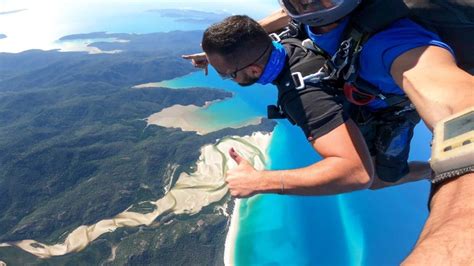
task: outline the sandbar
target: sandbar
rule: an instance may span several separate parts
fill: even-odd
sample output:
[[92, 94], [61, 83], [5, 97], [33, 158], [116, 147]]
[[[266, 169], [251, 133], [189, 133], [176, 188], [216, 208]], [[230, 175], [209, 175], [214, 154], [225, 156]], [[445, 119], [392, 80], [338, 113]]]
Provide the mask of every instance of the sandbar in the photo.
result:
[[[267, 150], [271, 140], [271, 134], [257, 132], [249, 136], [242, 137], [234, 136], [225, 137], [214, 144], [201, 147], [201, 154], [196, 164], [196, 171], [191, 173], [184, 172], [180, 174], [176, 183], [163, 197], [155, 201], [147, 202], [155, 207], [153, 211], [146, 213], [131, 212], [132, 206], [116, 216], [111, 218], [102, 220], [92, 225], [82, 225], [68, 234], [64, 242], [51, 245], [47, 245], [31, 239], [8, 243], [0, 243], [0, 247], [15, 246], [40, 258], [49, 258], [53, 256], [60, 256], [74, 252], [79, 252], [103, 234], [112, 232], [121, 227], [149, 226], [162, 216], [169, 213], [191, 215], [197, 214], [206, 206], [220, 201], [229, 194], [225, 181], [225, 175], [228, 169], [236, 168], [236, 163], [231, 159], [228, 153], [229, 149], [233, 148], [241, 155], [254, 165], [255, 169], [263, 169], [269, 160]], [[228, 263], [233, 264], [234, 243], [237, 231], [239, 202], [237, 201], [232, 218], [232, 229], [226, 241], [225, 259]]]
[[227, 234], [225, 243], [224, 260], [224, 264], [228, 266], [235, 265], [235, 244], [237, 240], [238, 232], [239, 228], [240, 212], [240, 204], [241, 200], [239, 199], [235, 199], [234, 203], [235, 202], [233, 211], [231, 215], [231, 220], [229, 229]]
[[226, 128], [239, 128], [251, 125], [259, 125], [263, 119], [259, 117], [255, 117], [236, 125], [217, 125], [209, 120], [211, 119], [199, 113], [211, 104], [209, 101], [205, 106], [201, 107], [194, 105], [179, 105], [179, 104], [166, 108], [159, 112], [152, 115], [145, 119], [147, 121], [147, 125], [156, 125], [171, 128], [178, 128], [184, 131], [193, 131], [200, 135], [204, 135], [216, 131]]

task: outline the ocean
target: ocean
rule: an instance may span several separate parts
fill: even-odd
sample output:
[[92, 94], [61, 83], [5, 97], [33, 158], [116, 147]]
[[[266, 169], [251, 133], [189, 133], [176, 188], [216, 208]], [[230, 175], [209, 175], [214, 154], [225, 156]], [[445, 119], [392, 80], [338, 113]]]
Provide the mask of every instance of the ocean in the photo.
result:
[[[235, 256], [237, 265], [398, 265], [413, 247], [428, 214], [426, 202], [429, 190], [428, 182], [418, 182], [401, 186], [375, 191], [362, 191], [334, 196], [314, 197], [271, 195], [260, 195], [242, 201], [239, 220], [239, 230], [236, 244]], [[229, 81], [222, 81], [212, 69], [207, 77], [200, 71], [174, 80], [162, 82], [161, 85], [174, 88], [199, 87], [209, 87], [231, 91], [235, 97], [211, 105], [198, 111], [211, 123], [222, 126], [235, 125], [256, 117], [266, 116], [266, 105], [276, 102], [276, 89], [271, 86], [255, 86], [242, 88]], [[171, 20], [170, 18], [159, 18], [151, 13], [140, 13], [155, 7], [150, 5], [146, 7], [134, 7], [127, 12], [124, 8], [114, 13], [113, 8], [104, 10], [92, 9], [86, 18], [82, 14], [70, 19], [70, 27], [56, 33], [55, 38], [70, 34], [100, 31], [134, 33], [144, 33], [161, 31], [201, 29], [205, 26]], [[271, 159], [268, 169], [286, 169], [306, 166], [319, 160], [299, 129], [284, 121], [278, 121], [269, 151]], [[411, 160], [427, 160], [430, 153], [429, 149], [430, 133], [425, 127], [420, 125], [416, 129], [410, 156]], [[8, 51], [13, 47], [19, 48], [10, 43], [16, 39], [13, 31], [3, 29], [9, 38], [0, 40], [0, 51]], [[61, 45], [51, 40], [39, 43], [37, 47], [30, 42], [28, 48], [56, 48]], [[0, 24], [9, 25], [14, 19], [7, 20], [6, 16], [0, 16]], [[188, 1], [189, 7], [193, 7], [192, 1]]]

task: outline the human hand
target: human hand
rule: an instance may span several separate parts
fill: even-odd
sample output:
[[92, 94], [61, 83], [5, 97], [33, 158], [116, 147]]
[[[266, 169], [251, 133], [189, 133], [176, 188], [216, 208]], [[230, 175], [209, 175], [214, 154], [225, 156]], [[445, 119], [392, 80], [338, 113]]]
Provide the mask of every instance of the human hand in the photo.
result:
[[232, 148], [229, 150], [229, 154], [233, 160], [237, 163], [237, 167], [228, 171], [226, 177], [226, 182], [230, 191], [231, 195], [238, 198], [244, 198], [249, 197], [254, 195], [258, 192], [256, 188], [257, 188], [260, 181], [259, 178], [259, 171], [255, 170], [253, 166], [249, 162], [243, 158]]
[[208, 73], [208, 63], [206, 55], [203, 51], [202, 53], [199, 53], [187, 55], [182, 55], [183, 60], [184, 59], [191, 60], [192, 65], [196, 68], [199, 68], [204, 69], [205, 74], [207, 77]]

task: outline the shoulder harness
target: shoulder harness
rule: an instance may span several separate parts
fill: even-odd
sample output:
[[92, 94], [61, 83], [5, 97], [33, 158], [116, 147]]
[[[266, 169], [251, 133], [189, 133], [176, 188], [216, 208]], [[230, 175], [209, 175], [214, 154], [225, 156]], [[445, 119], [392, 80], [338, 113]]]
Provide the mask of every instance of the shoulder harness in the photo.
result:
[[320, 48], [309, 39], [303, 25], [292, 21], [286, 29], [279, 34], [271, 34], [272, 39], [280, 42], [290, 38], [295, 38], [304, 39], [300, 45], [305, 48], [325, 57], [326, 61], [325, 69], [320, 69], [316, 72], [304, 75], [300, 72], [295, 72], [291, 73], [295, 85], [297, 89], [303, 89], [306, 85], [319, 82], [323, 80], [336, 82], [336, 87], [343, 92], [347, 100], [356, 105], [365, 105], [377, 98], [384, 101], [388, 107], [406, 107], [410, 103], [408, 97], [405, 95], [382, 93], [378, 88], [359, 77], [358, 72], [358, 59], [363, 48], [363, 44], [374, 34], [385, 28], [395, 21], [408, 16], [410, 11], [403, 1], [399, 0], [366, 0], [352, 13], [349, 24], [344, 33], [344, 41], [342, 41], [336, 53], [332, 57]]

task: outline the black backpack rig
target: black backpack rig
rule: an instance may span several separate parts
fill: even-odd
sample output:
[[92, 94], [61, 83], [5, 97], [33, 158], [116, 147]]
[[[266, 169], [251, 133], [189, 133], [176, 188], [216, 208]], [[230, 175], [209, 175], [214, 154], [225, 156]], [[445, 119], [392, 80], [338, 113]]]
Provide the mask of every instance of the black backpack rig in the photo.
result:
[[[283, 107], [288, 102], [297, 97], [315, 90], [324, 89], [332, 94], [339, 93], [335, 80], [326, 79], [329, 75], [326, 67], [327, 63], [327, 58], [322, 54], [322, 50], [316, 50], [305, 47], [300, 39], [286, 36], [281, 40], [280, 36], [272, 33], [270, 36], [273, 40], [281, 43], [285, 49], [287, 54], [287, 61], [284, 67], [274, 83], [278, 88], [278, 101], [276, 105], [269, 105], [267, 108], [267, 114], [269, 119], [288, 119], [293, 125], [296, 122], [285, 112]], [[314, 69], [320, 70], [314, 74]], [[290, 29], [286, 29], [288, 31], [282, 34], [287, 34]]]
[[[405, 95], [383, 93], [376, 87], [359, 77], [358, 72], [358, 60], [364, 44], [372, 35], [384, 29], [397, 20], [403, 18], [410, 18], [430, 30], [438, 34], [442, 40], [453, 48], [459, 67], [474, 75], [474, 0], [364, 0], [356, 10], [352, 12], [349, 24], [344, 33], [344, 37], [335, 55], [331, 56], [317, 46], [309, 39], [303, 26], [293, 21], [282, 33], [269, 35], [276, 41], [283, 41], [288, 38], [296, 38], [302, 40], [301, 46], [325, 57], [326, 61], [324, 68], [317, 69], [308, 75], [304, 75], [300, 72], [291, 73], [294, 85], [299, 91], [307, 84], [319, 82], [323, 79], [327, 82], [331, 81], [335, 87], [342, 91], [348, 101], [355, 105], [364, 106], [377, 98], [384, 101], [388, 107], [394, 107], [398, 109], [400, 114], [404, 111], [413, 110], [413, 106]], [[277, 106], [269, 107], [276, 118]]]

